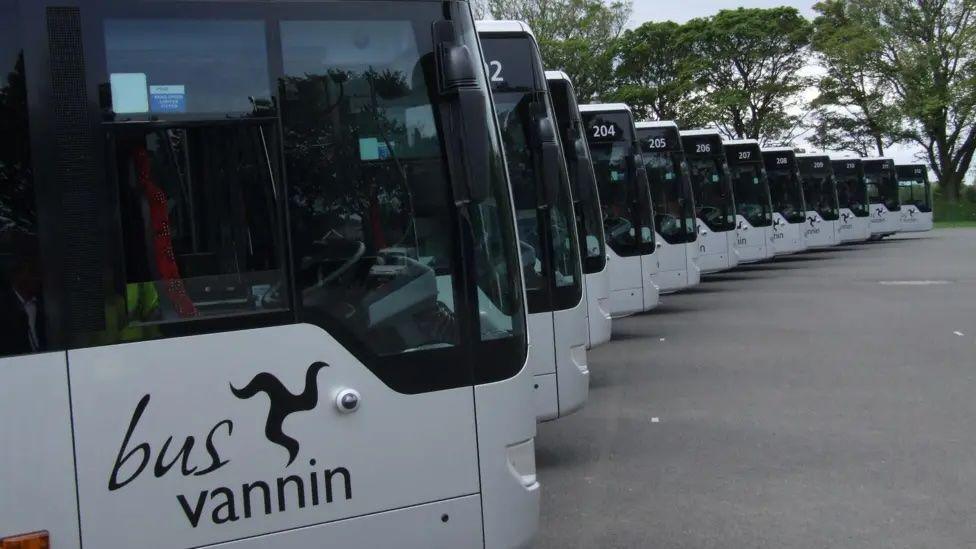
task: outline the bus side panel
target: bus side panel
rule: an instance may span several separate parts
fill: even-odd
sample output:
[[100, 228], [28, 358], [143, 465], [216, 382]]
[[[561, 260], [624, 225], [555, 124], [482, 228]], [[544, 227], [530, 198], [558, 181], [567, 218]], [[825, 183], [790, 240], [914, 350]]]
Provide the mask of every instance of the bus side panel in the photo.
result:
[[722, 271], [730, 267], [729, 260], [730, 247], [727, 234], [734, 235], [734, 231], [720, 232], [715, 232], [707, 228], [703, 220], [699, 219], [698, 224], [701, 229], [696, 244], [698, 251], [698, 257], [697, 262], [703, 275]]
[[660, 287], [654, 282], [660, 270], [659, 255], [655, 253], [650, 255], [644, 255], [640, 256], [641, 269], [642, 275], [642, 294], [643, 312], [649, 311], [657, 307], [660, 302]]
[[[312, 325], [300, 324], [76, 350], [69, 353], [78, 466], [82, 529], [84, 546], [105, 549], [192, 547], [234, 540], [475, 494], [479, 491], [473, 387], [407, 396], [391, 390], [326, 332]], [[360, 392], [359, 409], [343, 414], [336, 397], [348, 388]], [[282, 535], [281, 549], [309, 547]]]
[[588, 309], [587, 316], [589, 324], [590, 344], [591, 348], [610, 342], [612, 330], [612, 320], [610, 310], [610, 282], [608, 269], [605, 265], [603, 270], [599, 272], [585, 275], [586, 291], [586, 297], [588, 301]]
[[532, 396], [532, 374], [526, 367], [517, 376], [500, 382], [476, 386], [475, 393], [484, 521], [485, 549], [512, 549], [529, 547], [539, 525], [540, 503], [540, 487], [536, 475], [534, 440], [537, 428]]
[[638, 313], [643, 310], [642, 278], [641, 260], [639, 256], [627, 257], [621, 257], [608, 248], [607, 268], [610, 281], [610, 308], [613, 318], [620, 318]]
[[659, 271], [652, 276], [661, 293], [671, 293], [682, 289], [688, 286], [686, 243], [670, 244], [658, 233], [657, 237], [658, 247], [654, 255], [658, 256], [659, 264]]
[[739, 259], [740, 263], [748, 263], [760, 261], [766, 258], [766, 250], [767, 233], [764, 227], [753, 227], [742, 215], [737, 215], [737, 226], [740, 227], [737, 231], [738, 237], [736, 242], [736, 246], [739, 252]]
[[560, 418], [582, 408], [587, 400], [589, 384], [589, 373], [586, 347], [588, 334], [587, 329], [586, 304], [582, 299], [574, 308], [553, 312], [553, 318], [555, 349], [559, 350], [556, 356], [559, 409]]
[[60, 352], [0, 359], [2, 378], [0, 385], [0, 477], [0, 537], [44, 530], [49, 531], [53, 546], [58, 549], [70, 549], [79, 547], [78, 518], [66, 362], [66, 353]]
[[306, 548], [323, 547], [350, 548], [366, 547], [380, 549], [479, 549], [483, 547], [481, 525], [481, 509], [479, 497], [475, 495], [398, 510], [280, 533], [261, 536], [214, 546], [229, 549], [264, 549], [270, 547], [299, 547]]

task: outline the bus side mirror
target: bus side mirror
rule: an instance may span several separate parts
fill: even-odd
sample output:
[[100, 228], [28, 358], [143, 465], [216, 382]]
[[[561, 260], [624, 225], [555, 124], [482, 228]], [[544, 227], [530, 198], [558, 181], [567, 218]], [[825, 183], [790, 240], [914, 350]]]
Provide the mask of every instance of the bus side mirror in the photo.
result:
[[492, 171], [491, 145], [490, 140], [492, 125], [489, 119], [491, 112], [487, 107], [488, 99], [486, 90], [480, 86], [477, 76], [478, 65], [470, 49], [465, 45], [456, 43], [456, 33], [452, 21], [439, 21], [434, 24], [434, 35], [436, 42], [436, 67], [440, 94], [448, 99], [452, 119], [448, 124], [454, 127], [453, 137], [459, 141], [462, 155], [464, 185], [460, 196], [454, 197], [458, 201], [483, 202], [490, 194], [489, 178]]
[[552, 205], [557, 200], [563, 166], [563, 160], [557, 140], [556, 131], [551, 119], [547, 115], [536, 117], [536, 136], [540, 143], [541, 149], [543, 196], [545, 205]]

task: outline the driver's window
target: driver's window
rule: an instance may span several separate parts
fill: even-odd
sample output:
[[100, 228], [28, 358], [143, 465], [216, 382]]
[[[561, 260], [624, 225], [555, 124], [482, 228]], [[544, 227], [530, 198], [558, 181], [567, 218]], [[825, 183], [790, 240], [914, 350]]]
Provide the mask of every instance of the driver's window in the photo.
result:
[[283, 21], [281, 28], [284, 75], [281, 90], [294, 260], [303, 318], [324, 325], [350, 345], [379, 356], [454, 346], [459, 343], [452, 270], [455, 227], [439, 131], [429, 93], [435, 79], [428, 29], [408, 21], [335, 21]]
[[[283, 311], [289, 306], [283, 268], [285, 248], [281, 231], [280, 164], [276, 111], [270, 99], [264, 25], [262, 21], [110, 20], [105, 22], [105, 46], [111, 102], [103, 128], [108, 150], [108, 172], [118, 190], [119, 216], [125, 269], [116, 299], [106, 304], [106, 317], [111, 339], [131, 340], [158, 337], [167, 326], [182, 321]], [[206, 49], [211, 55], [196, 55]]]

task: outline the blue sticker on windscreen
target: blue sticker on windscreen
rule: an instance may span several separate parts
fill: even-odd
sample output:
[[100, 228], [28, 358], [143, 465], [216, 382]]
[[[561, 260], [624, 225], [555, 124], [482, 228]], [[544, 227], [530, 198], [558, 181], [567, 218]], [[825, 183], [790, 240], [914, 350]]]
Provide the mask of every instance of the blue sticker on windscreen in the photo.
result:
[[160, 113], [186, 113], [186, 99], [185, 86], [181, 85], [151, 85], [149, 89], [150, 108], [151, 112]]

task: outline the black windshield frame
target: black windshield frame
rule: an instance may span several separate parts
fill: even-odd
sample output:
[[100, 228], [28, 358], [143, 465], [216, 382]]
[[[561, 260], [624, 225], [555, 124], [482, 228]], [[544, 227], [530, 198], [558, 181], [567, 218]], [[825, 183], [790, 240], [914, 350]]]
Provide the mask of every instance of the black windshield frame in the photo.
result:
[[836, 181], [834, 177], [831, 160], [826, 156], [800, 156], [797, 161], [804, 187], [804, 194], [807, 199], [808, 212], [816, 211], [824, 220], [833, 221], [840, 219], [839, 204]]
[[770, 188], [770, 194], [774, 209], [790, 223], [795, 224], [804, 223], [806, 219], [806, 203], [800, 176], [797, 166], [796, 157], [794, 151], [778, 150], [763, 151], [763, 155]]
[[[630, 111], [609, 110], [603, 111], [586, 110], [581, 112], [601, 200], [607, 244], [620, 257], [630, 257], [654, 254], [656, 243], [653, 219], [654, 211], [650, 190], [636, 138], [636, 131]], [[613, 128], [614, 135], [597, 135], [599, 128]]]
[[577, 219], [577, 228], [579, 232], [579, 247], [583, 265], [583, 274], [595, 274], [603, 271], [606, 266], [606, 240], [600, 198], [590, 152], [579, 111], [574, 89], [571, 82], [564, 78], [548, 78], [548, 84], [559, 135], [565, 156], [568, 174], [572, 187]]
[[[518, 214], [526, 208], [536, 217], [535, 228], [542, 251], [541, 266], [546, 280], [543, 288], [526, 285], [530, 313], [565, 310], [576, 306], [582, 298], [582, 270], [573, 196], [561, 145], [557, 141], [559, 166], [546, 166], [536, 128], [547, 122], [555, 127], [555, 119], [540, 54], [535, 40], [529, 34], [487, 32], [480, 35], [481, 44], [492, 71], [491, 87], [508, 163], [508, 171]], [[543, 179], [546, 170], [558, 170], [558, 191], [549, 203]], [[523, 264], [524, 273], [527, 278], [537, 273]], [[503, 109], [503, 104], [512, 107]]]
[[670, 244], [692, 243], [697, 240], [696, 208], [689, 175], [689, 168], [686, 161], [679, 133], [676, 127], [637, 127], [637, 135], [654, 205], [656, 235]]
[[[385, 21], [394, 18], [413, 22], [417, 38], [430, 47], [416, 60], [426, 73], [427, 82], [436, 83], [432, 29], [437, 22], [451, 21], [459, 41], [471, 51], [480, 52], [469, 5], [463, 2], [406, 2], [375, 0], [366, 14], [360, 1], [279, 3], [223, 2], [217, 18], [211, 4], [170, 1], [136, 3], [120, 0], [105, 0], [81, 9], [78, 18], [87, 82], [92, 139], [77, 144], [87, 155], [78, 177], [96, 181], [89, 206], [94, 213], [88, 219], [104, 219], [106, 228], [119, 226], [118, 190], [108, 175], [112, 163], [110, 141], [102, 136], [118, 124], [162, 126], [252, 123], [259, 111], [267, 140], [278, 193], [277, 210], [280, 219], [287, 220], [291, 172], [284, 163], [287, 136], [281, 124], [286, 94], [279, 86], [283, 75], [281, 26], [284, 21]], [[326, 327], [352, 353], [391, 388], [406, 395], [507, 379], [521, 371], [527, 351], [524, 311], [516, 245], [509, 192], [483, 66], [475, 64], [475, 86], [484, 92], [483, 113], [490, 121], [488, 199], [469, 203], [452, 199], [450, 211], [442, 212], [452, 220], [450, 264], [455, 285], [454, 301], [463, 336], [457, 347], [412, 349], [392, 356], [376, 356], [368, 346], [344, 339], [342, 327]], [[263, 30], [270, 97], [256, 97], [252, 112], [209, 113], [205, 116], [173, 112], [164, 117], [114, 116], [108, 91], [109, 73], [103, 24], [108, 20], [204, 21], [245, 21], [258, 23]], [[297, 262], [289, 246], [284, 264], [291, 297], [289, 309], [247, 318], [234, 317], [184, 322], [145, 334], [140, 339], [161, 338], [308, 322], [328, 325], [302, 307], [296, 281]], [[483, 337], [477, 271], [495, 269], [482, 261], [474, 242], [480, 240], [480, 231], [491, 231], [494, 248], [506, 271], [503, 283], [505, 301], [498, 304], [511, 321], [510, 330], [496, 337]], [[86, 237], [104, 255], [89, 257], [105, 278], [86, 282], [98, 296], [85, 313], [95, 318], [109, 314], [101, 301], [113, 303], [125, 295], [124, 267], [118, 263], [124, 248], [120, 235], [107, 231], [93, 231]], [[120, 342], [121, 335], [96, 323], [67, 327], [68, 347], [88, 347]], [[439, 130], [442, 118], [458, 111], [450, 98], [431, 85], [429, 98]], [[37, 170], [46, 188], [46, 207], [57, 213], [58, 177], [53, 170]], [[53, 127], [57, 105], [41, 101], [38, 108], [41, 127]], [[446, 170], [451, 163], [460, 165], [460, 160], [442, 144], [439, 167]], [[42, 137], [44, 158], [54, 158], [57, 140]], [[279, 229], [288, 244], [299, 227], [284, 221]], [[64, 235], [66, 221], [50, 215], [57, 232]], [[36, 83], [43, 97], [51, 84], [40, 78]], [[62, 297], [51, 305], [65, 311], [66, 298]], [[31, 8], [42, 15], [47, 0]], [[490, 213], [483, 211], [491, 201]]]
[[756, 143], [731, 143], [724, 146], [726, 156], [729, 166], [735, 194], [737, 214], [743, 217], [752, 227], [767, 227], [772, 226], [772, 205], [768, 180], [760, 146]]
[[878, 198], [880, 203], [890, 212], [896, 212], [901, 210], [898, 182], [894, 162], [889, 159], [864, 159], [863, 166], [871, 200]]
[[928, 213], [932, 212], [932, 194], [931, 185], [928, 175], [928, 166], [921, 164], [912, 164], [908, 165], [896, 165], [896, 172], [900, 191], [899, 198], [901, 205], [911, 204], [921, 212]]
[[696, 218], [715, 232], [728, 232], [736, 229], [736, 212], [734, 191], [724, 150], [721, 136], [717, 134], [700, 134], [687, 135], [683, 134], [681, 138], [689, 173], [689, 178], [696, 207]]
[[838, 199], [838, 207], [850, 209], [855, 217], [870, 217], [867, 182], [865, 178], [863, 163], [860, 159], [836, 159], [831, 162], [837, 187]]

